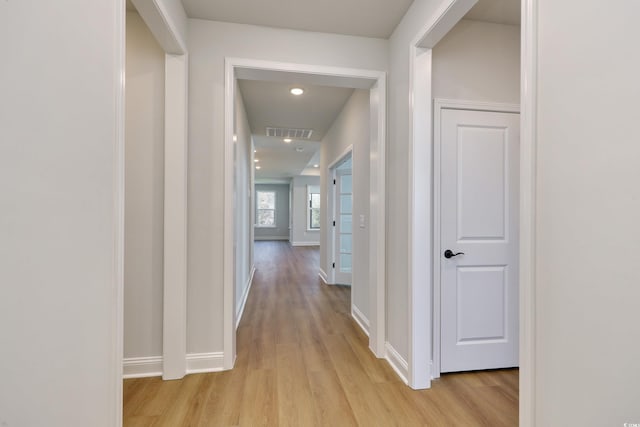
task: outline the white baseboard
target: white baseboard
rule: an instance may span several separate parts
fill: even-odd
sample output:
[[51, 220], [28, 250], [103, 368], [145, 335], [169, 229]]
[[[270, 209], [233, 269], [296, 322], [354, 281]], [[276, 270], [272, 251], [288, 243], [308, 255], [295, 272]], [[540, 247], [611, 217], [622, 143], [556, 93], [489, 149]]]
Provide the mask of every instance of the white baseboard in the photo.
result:
[[[126, 358], [123, 362], [123, 379], [153, 377], [162, 376], [163, 372], [163, 360], [162, 356], [155, 356], [153, 357], [146, 357]], [[186, 358], [187, 374], [214, 372], [224, 371], [223, 352], [214, 352], [212, 353], [195, 353], [187, 354]]]
[[327, 279], [327, 275], [321, 267], [319, 270], [319, 276], [324, 283], [327, 284], [328, 280]]
[[406, 384], [408, 384], [408, 363], [404, 359], [389, 342], [385, 342], [385, 358], [389, 364], [403, 381]]
[[352, 303], [351, 310], [351, 314], [353, 318], [367, 336], [369, 336], [370, 323], [366, 316]]
[[327, 285], [335, 285], [335, 283], [329, 283], [329, 277], [321, 267], [320, 270], [319, 269], [318, 274], [326, 286]]
[[238, 307], [236, 315], [236, 331], [238, 327], [244, 312], [245, 307], [248, 297], [252, 284], [253, 279], [255, 272], [255, 266], [252, 266], [250, 272], [248, 280], [245, 287], [245, 290], [242, 296], [239, 307]]
[[125, 358], [123, 361], [123, 378], [138, 378], [162, 376], [163, 366], [163, 360], [162, 356], [155, 356], [151, 357], [143, 357]]
[[254, 236], [254, 241], [275, 241], [273, 240], [282, 241], [288, 241], [290, 237], [286, 236], [287, 237], [281, 236]]
[[223, 352], [213, 352], [211, 353], [195, 353], [187, 354], [187, 374], [214, 372], [224, 371], [224, 361]]
[[319, 246], [320, 244], [320, 242], [291, 242], [291, 245], [294, 246]]

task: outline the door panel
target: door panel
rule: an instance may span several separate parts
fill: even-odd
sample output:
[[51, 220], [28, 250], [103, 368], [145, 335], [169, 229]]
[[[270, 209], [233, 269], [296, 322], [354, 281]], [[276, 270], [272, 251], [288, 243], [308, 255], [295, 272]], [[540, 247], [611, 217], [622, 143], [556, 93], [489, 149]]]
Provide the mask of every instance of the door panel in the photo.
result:
[[458, 267], [457, 272], [457, 343], [471, 344], [505, 339], [507, 309], [506, 305], [506, 266], [495, 266], [493, 267]]
[[458, 241], [479, 239], [486, 240], [503, 240], [505, 236], [505, 226], [507, 190], [506, 171], [506, 130], [502, 128], [476, 127], [465, 126], [458, 129], [457, 151], [458, 161], [458, 207], [457, 211], [458, 221]]
[[448, 259], [441, 255], [441, 372], [445, 372], [512, 367], [518, 365], [518, 258], [519, 114], [443, 109], [441, 116], [441, 249], [441, 254], [448, 249], [461, 254]]

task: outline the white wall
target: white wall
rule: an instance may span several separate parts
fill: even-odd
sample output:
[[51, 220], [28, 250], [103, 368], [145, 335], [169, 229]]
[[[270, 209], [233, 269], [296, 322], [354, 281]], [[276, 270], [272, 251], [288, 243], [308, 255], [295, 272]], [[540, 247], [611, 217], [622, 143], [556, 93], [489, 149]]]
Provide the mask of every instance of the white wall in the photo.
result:
[[434, 48], [432, 54], [432, 89], [434, 98], [440, 98], [520, 104], [520, 26], [505, 25], [468, 20], [461, 20]]
[[252, 207], [253, 189], [252, 185], [253, 171], [253, 148], [251, 136], [251, 131], [248, 121], [242, 97], [236, 83], [235, 114], [235, 127], [234, 134], [236, 138], [235, 148], [236, 178], [236, 237], [236, 310], [241, 309], [253, 265], [253, 212]]
[[121, 79], [124, 56], [124, 3], [107, 0], [84, 1], [62, 0], [55, 2], [0, 1], [0, 49], [3, 53], [0, 77], [0, 274], [0, 334], [2, 338], [0, 372], [0, 426], [120, 426], [121, 384], [121, 348], [118, 343], [119, 315], [117, 307], [122, 278], [118, 268], [121, 249], [118, 214], [122, 147], [119, 140], [123, 99]]
[[388, 41], [382, 40], [223, 23], [201, 20], [190, 20], [189, 31], [190, 83], [189, 104], [189, 228], [188, 315], [188, 353], [222, 352], [223, 342], [223, 221], [224, 97], [224, 57], [233, 57], [382, 70], [387, 70]]
[[[328, 224], [332, 219], [332, 213], [327, 210], [331, 208], [327, 202], [328, 166], [339, 158], [349, 146], [353, 146], [352, 158], [353, 166], [353, 245], [352, 302], [368, 321], [369, 313], [369, 231], [368, 227], [369, 219], [369, 171], [370, 155], [369, 132], [369, 90], [355, 90], [323, 139], [321, 146], [321, 192], [324, 196], [321, 205], [321, 224]], [[321, 249], [320, 264], [325, 273], [329, 273], [334, 260], [329, 258], [332, 242], [328, 240], [329, 229], [321, 234]], [[359, 227], [360, 214], [365, 216], [365, 228]]]
[[320, 245], [320, 230], [308, 230], [308, 212], [309, 208], [308, 195], [308, 186], [317, 187], [318, 193], [320, 190], [320, 176], [298, 176], [293, 178], [291, 186], [292, 190], [291, 204], [292, 208], [291, 227], [291, 236], [290, 240], [293, 245]]
[[408, 356], [408, 318], [407, 314], [408, 304], [408, 211], [409, 207], [408, 182], [409, 159], [408, 155], [409, 137], [409, 104], [410, 100], [409, 85], [410, 43], [444, 0], [415, 0], [390, 38], [390, 62], [388, 120], [389, 139], [387, 146], [387, 253], [387, 341], [406, 361]]
[[640, 3], [616, 0], [611, 2], [539, 0], [537, 164], [536, 279], [537, 284], [536, 315], [536, 426], [580, 425], [585, 426], [621, 425], [625, 423], [640, 423], [640, 273], [638, 269], [640, 262], [640, 135], [638, 105], [640, 94], [640, 58], [638, 54]]
[[162, 356], [163, 293], [164, 185], [164, 95], [165, 75], [164, 68], [165, 54], [137, 12], [128, 12], [126, 18], [126, 60], [125, 195], [124, 334], [124, 358]]
[[[275, 220], [275, 227], [254, 227], [254, 236], [255, 240], [289, 240], [290, 232], [289, 233], [290, 219], [290, 184], [255, 184], [255, 191], [271, 191], [275, 192], [276, 199]], [[257, 201], [257, 196], [253, 196], [255, 197]]]

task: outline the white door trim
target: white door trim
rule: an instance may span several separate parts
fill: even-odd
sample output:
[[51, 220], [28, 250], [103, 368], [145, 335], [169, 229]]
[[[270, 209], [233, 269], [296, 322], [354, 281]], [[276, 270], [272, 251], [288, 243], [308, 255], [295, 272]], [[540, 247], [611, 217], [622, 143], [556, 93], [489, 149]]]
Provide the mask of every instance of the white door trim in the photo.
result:
[[[536, 208], [535, 189], [536, 171], [537, 46], [537, 0], [522, 0], [521, 17], [521, 118], [520, 213], [520, 411], [519, 420], [521, 427], [535, 426], [535, 288], [535, 226]], [[431, 86], [430, 62], [417, 60], [419, 56], [430, 50], [459, 20], [475, 4], [477, 0], [447, 0], [416, 35], [410, 44], [410, 116], [410, 155], [413, 154], [409, 172], [410, 194], [410, 217], [409, 226], [413, 227], [420, 218], [428, 218], [433, 194], [425, 175], [417, 176], [419, 160], [428, 160], [429, 152], [420, 152], [420, 145], [431, 140], [432, 122], [423, 118], [431, 116], [430, 90]], [[417, 322], [415, 296], [428, 295], [419, 308], [427, 312], [432, 306], [429, 289], [433, 279], [431, 265], [425, 266], [427, 280], [421, 280], [414, 268], [424, 262], [424, 254], [414, 250], [420, 240], [430, 243], [432, 236], [430, 230], [410, 229], [409, 260], [410, 264], [409, 291], [409, 384], [414, 388], [425, 388], [430, 386], [430, 371], [424, 367], [431, 358], [433, 349], [430, 341], [424, 345], [415, 340], [431, 335], [423, 328], [432, 329]], [[426, 86], [420, 84], [416, 76], [427, 80]], [[427, 206], [420, 205], [420, 200], [427, 200]], [[427, 171], [427, 177], [432, 176], [431, 171]], [[425, 126], [417, 125], [424, 120]]]
[[117, 427], [121, 427], [123, 423], [123, 397], [124, 327], [124, 258], [125, 190], [125, 83], [126, 61], [126, 10], [124, 2], [120, 1], [115, 3], [115, 37], [114, 44], [116, 53], [114, 75], [116, 91], [114, 95], [115, 118], [114, 163], [113, 203], [114, 215], [113, 254], [112, 265], [113, 271], [112, 298], [110, 310], [111, 323], [114, 328], [111, 337], [112, 354], [110, 356], [109, 377], [109, 386], [110, 390], [108, 406], [113, 409], [113, 418], [106, 423]]
[[432, 320], [433, 324], [432, 336], [433, 340], [432, 378], [440, 378], [441, 370], [441, 271], [438, 267], [440, 263], [441, 251], [441, 167], [441, 115], [443, 109], [465, 110], [491, 112], [520, 113], [520, 106], [516, 104], [497, 103], [461, 100], [434, 99], [433, 116], [433, 222], [432, 234], [433, 238], [432, 264], [433, 268], [432, 298], [434, 303], [432, 308], [433, 312]]
[[[410, 206], [408, 210], [409, 260], [408, 307], [409, 319], [408, 385], [415, 389], [430, 388], [431, 384], [432, 336], [431, 321], [432, 317], [431, 286], [430, 278], [432, 273], [432, 267], [429, 262], [432, 250], [431, 235], [432, 211], [430, 202], [432, 181], [431, 166], [432, 162], [431, 137], [431, 123], [427, 118], [432, 117], [431, 90], [431, 81], [432, 53], [431, 49], [424, 49], [412, 46], [410, 56], [410, 83], [413, 101], [410, 108], [410, 119], [409, 172], [409, 181]], [[416, 139], [423, 143], [413, 143]]]
[[522, 0], [521, 9], [521, 128], [520, 199], [520, 305], [519, 309], [520, 321], [520, 344], [519, 353], [520, 357], [519, 384], [519, 425], [523, 427], [533, 427], [535, 423], [535, 399], [536, 327], [536, 279], [535, 275], [536, 255], [535, 235], [536, 213], [536, 200], [537, 90], [537, 35], [538, 31], [537, 16], [538, 0]]
[[188, 54], [177, 55], [165, 54], [165, 146], [164, 217], [163, 328], [163, 380], [180, 379], [186, 375], [187, 363], [187, 234], [188, 213], [187, 209], [188, 173], [188, 119], [187, 115], [188, 105]]
[[223, 295], [224, 312], [223, 317], [223, 331], [224, 369], [232, 369], [236, 358], [236, 344], [234, 299], [235, 291], [233, 238], [234, 234], [233, 178], [234, 174], [233, 153], [233, 106], [235, 94], [235, 81], [238, 77], [255, 79], [257, 75], [266, 80], [282, 73], [294, 73], [298, 79], [306, 79], [311, 82], [321, 80], [324, 84], [370, 90], [370, 109], [372, 117], [370, 147], [371, 153], [370, 176], [371, 188], [369, 265], [375, 272], [370, 283], [372, 287], [371, 298], [371, 319], [370, 348], [377, 357], [384, 357], [385, 327], [385, 300], [386, 284], [385, 273], [386, 251], [385, 245], [386, 233], [385, 189], [386, 135], [386, 73], [382, 71], [277, 62], [242, 58], [226, 58], [225, 67], [224, 180]]
[[433, 265], [425, 260], [432, 260], [432, 181], [433, 177], [432, 162], [432, 138], [433, 124], [431, 120], [433, 107], [431, 99], [432, 49], [471, 8], [478, 0], [450, 0], [445, 2], [415, 36], [409, 46], [410, 55], [409, 80], [410, 105], [409, 110], [409, 163], [408, 178], [409, 186], [408, 233], [409, 237], [408, 260], [409, 264], [408, 305], [409, 346], [408, 363], [408, 385], [415, 389], [431, 388], [433, 352], [432, 325], [432, 301]]

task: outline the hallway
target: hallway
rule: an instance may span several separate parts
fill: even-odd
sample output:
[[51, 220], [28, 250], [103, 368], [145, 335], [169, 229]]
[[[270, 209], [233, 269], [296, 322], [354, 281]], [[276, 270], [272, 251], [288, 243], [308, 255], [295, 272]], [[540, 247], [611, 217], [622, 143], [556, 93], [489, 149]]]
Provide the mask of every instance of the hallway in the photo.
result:
[[368, 348], [368, 339], [350, 317], [350, 291], [348, 287], [324, 285], [318, 277], [319, 250], [315, 247], [291, 247], [288, 242], [255, 242], [256, 272], [244, 315], [238, 330], [237, 347], [238, 356], [234, 370], [217, 373], [189, 375], [181, 380], [163, 382], [160, 377], [124, 380], [124, 426], [430, 426], [516, 426], [518, 421], [518, 369], [450, 374], [434, 382], [432, 390], [414, 391], [405, 386], [385, 361], [376, 359]]

